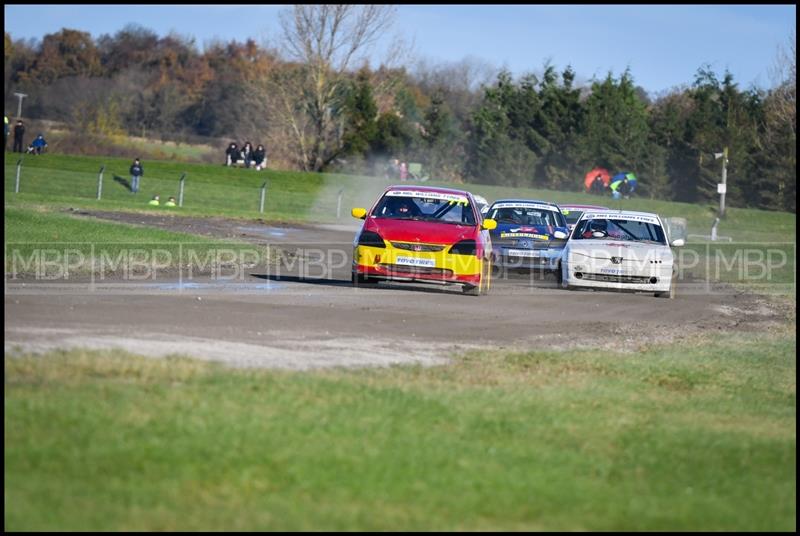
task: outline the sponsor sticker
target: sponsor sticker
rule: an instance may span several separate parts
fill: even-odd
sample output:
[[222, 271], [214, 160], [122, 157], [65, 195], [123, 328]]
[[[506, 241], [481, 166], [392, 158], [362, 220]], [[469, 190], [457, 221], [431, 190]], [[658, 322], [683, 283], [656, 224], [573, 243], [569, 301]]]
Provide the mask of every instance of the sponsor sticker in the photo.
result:
[[396, 264], [412, 266], [431, 267], [435, 267], [435, 260], [422, 258], [401, 256], [397, 256], [395, 260]]
[[462, 195], [438, 192], [421, 191], [405, 190], [391, 190], [386, 193], [386, 196], [397, 197], [405, 197], [441, 200], [458, 203], [468, 204], [468, 201], [467, 197]]
[[601, 268], [600, 271], [601, 273], [615, 275], [623, 275], [625, 271], [624, 269], [620, 268]]
[[501, 232], [500, 237], [503, 238], [531, 238], [539, 240], [548, 241], [551, 239], [548, 235], [532, 233], [512, 232]]
[[509, 232], [501, 232], [501, 238], [534, 238], [534, 233]]
[[554, 206], [547, 205], [536, 203], [514, 202], [503, 202], [492, 205], [491, 209], [508, 208], [526, 208], [551, 211], [558, 212], [558, 208]]
[[582, 220], [587, 219], [599, 219], [620, 220], [635, 221], [659, 225], [659, 222], [657, 218], [652, 216], [636, 215], [621, 213], [585, 213], [582, 218]]
[[508, 256], [518, 257], [535, 258], [539, 257], [540, 255], [538, 251], [530, 250], [508, 249], [507, 248], [506, 252]]

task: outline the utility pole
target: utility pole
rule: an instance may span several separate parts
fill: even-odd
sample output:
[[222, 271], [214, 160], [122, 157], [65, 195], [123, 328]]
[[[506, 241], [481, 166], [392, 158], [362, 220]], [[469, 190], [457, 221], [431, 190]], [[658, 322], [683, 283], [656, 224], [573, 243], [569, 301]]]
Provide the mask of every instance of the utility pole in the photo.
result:
[[723, 159], [722, 166], [722, 182], [718, 184], [717, 190], [720, 195], [720, 202], [719, 217], [723, 217], [725, 209], [725, 202], [726, 188], [727, 174], [728, 152], [728, 147], [725, 147], [722, 153], [715, 153], [715, 159], [721, 158]]
[[15, 92], [14, 95], [18, 97], [18, 108], [17, 117], [18, 119], [22, 117], [22, 101], [26, 96], [27, 98], [27, 94], [19, 93]]

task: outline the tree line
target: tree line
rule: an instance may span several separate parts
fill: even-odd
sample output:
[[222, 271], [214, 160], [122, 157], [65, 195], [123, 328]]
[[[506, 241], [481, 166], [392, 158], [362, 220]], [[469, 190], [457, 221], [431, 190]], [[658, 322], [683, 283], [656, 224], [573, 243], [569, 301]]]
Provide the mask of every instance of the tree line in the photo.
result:
[[430, 177], [447, 180], [568, 190], [582, 190], [584, 173], [595, 166], [637, 174], [639, 196], [697, 203], [714, 203], [722, 165], [713, 155], [729, 147], [727, 199], [730, 205], [796, 212], [796, 58], [794, 33], [775, 56], [771, 89], [741, 88], [729, 72], [717, 73], [707, 65], [700, 65], [693, 80], [653, 98], [636, 85], [631, 70], [578, 84], [575, 71], [546, 63], [537, 72], [518, 76], [475, 60], [435, 65], [422, 62], [371, 67], [362, 56], [391, 25], [393, 6], [305, 5], [286, 9], [282, 16], [282, 42], [273, 48], [252, 41], [211, 42], [200, 51], [192, 38], [173, 34], [162, 37], [139, 25], [130, 25], [115, 34], [93, 39], [88, 33], [65, 28], [38, 41], [15, 39], [5, 32], [5, 110], [16, 110], [15, 91], [27, 93], [25, 116], [69, 123], [75, 133], [100, 136], [133, 135], [179, 139], [201, 136], [231, 140], [265, 140], [271, 161], [287, 168], [382, 174], [389, 158], [422, 163]]

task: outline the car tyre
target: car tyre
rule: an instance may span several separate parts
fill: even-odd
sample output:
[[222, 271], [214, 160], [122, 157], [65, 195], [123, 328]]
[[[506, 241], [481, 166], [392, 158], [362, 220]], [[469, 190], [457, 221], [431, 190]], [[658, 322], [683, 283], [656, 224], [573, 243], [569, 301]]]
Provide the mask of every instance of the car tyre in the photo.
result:
[[498, 264], [492, 264], [492, 276], [495, 278], [499, 278], [503, 279], [507, 278], [507, 273], [505, 267]]
[[480, 290], [481, 290], [480, 286], [465, 284], [462, 288], [462, 292], [467, 295], [474, 296], [480, 296], [481, 294]]
[[672, 277], [669, 291], [661, 292], [657, 292], [653, 295], [658, 298], [674, 299], [676, 295], [676, 285], [677, 285], [675, 276], [673, 275]]
[[472, 296], [479, 296], [488, 294], [491, 285], [492, 271], [492, 265], [491, 261], [487, 259], [482, 262], [480, 283], [477, 285], [466, 284], [462, 286], [462, 293]]
[[367, 275], [353, 272], [351, 276], [351, 281], [354, 287], [373, 287], [377, 285], [377, 280], [373, 279], [370, 279]]

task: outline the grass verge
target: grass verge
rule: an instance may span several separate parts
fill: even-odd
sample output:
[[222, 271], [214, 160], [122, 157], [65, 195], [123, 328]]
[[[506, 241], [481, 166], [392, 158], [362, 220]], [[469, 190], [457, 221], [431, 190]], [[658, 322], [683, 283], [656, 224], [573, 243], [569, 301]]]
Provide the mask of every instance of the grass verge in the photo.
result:
[[796, 340], [793, 326], [756, 336], [734, 334], [696, 338], [664, 346], [644, 346], [635, 353], [562, 352], [470, 353], [450, 366], [297, 373], [231, 370], [177, 357], [157, 361], [114, 352], [55, 352], [42, 357], [5, 357], [5, 528], [9, 530], [588, 530], [795, 531], [796, 525]]
[[150, 273], [159, 270], [171, 270], [190, 261], [210, 270], [225, 262], [232, 263], [244, 260], [255, 263], [269, 260], [272, 250], [265, 246], [220, 239], [211, 240], [195, 235], [75, 217], [68, 214], [6, 206], [4, 215], [5, 227], [5, 272], [12, 277], [34, 274], [43, 279], [67, 279], [74, 275], [113, 273], [121, 269], [136, 269]]

